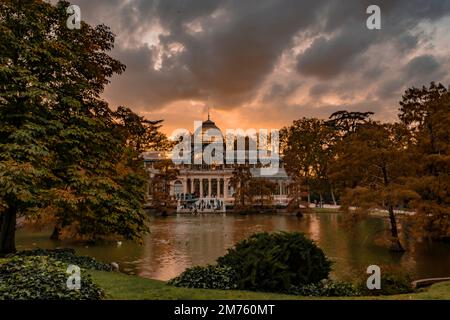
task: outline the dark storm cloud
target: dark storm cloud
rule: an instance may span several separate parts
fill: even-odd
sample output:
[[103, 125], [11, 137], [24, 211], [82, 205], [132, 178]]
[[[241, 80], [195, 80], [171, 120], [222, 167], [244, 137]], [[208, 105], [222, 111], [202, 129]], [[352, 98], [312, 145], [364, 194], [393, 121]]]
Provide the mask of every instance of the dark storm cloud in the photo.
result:
[[411, 86], [420, 86], [429, 84], [432, 81], [441, 81], [447, 74], [447, 69], [441, 65], [441, 63], [432, 55], [425, 54], [413, 58], [402, 68], [398, 74], [392, 75], [381, 83], [377, 92], [378, 96], [381, 98], [394, 98], [402, 88], [403, 90], [406, 83]]
[[408, 77], [415, 77], [428, 74], [432, 74], [438, 70], [439, 70], [440, 65], [432, 55], [424, 55], [413, 58], [408, 64], [405, 69], [405, 72]]
[[174, 21], [169, 27], [170, 35], [161, 38], [165, 46], [174, 41], [183, 44], [185, 51], [177, 57], [181, 62], [192, 74], [192, 80], [223, 107], [228, 106], [232, 107], [251, 98], [265, 78], [273, 69], [276, 62], [285, 48], [291, 44], [292, 37], [299, 29], [306, 28], [314, 23], [314, 19], [311, 13], [315, 11], [322, 1], [309, 2], [289, 1], [259, 1], [236, 1], [222, 2], [221, 8], [224, 16], [216, 21], [210, 20], [205, 25], [206, 31], [194, 36], [189, 34]]
[[[285, 48], [289, 47], [294, 34], [300, 30], [311, 28], [317, 21], [315, 13], [325, 2], [321, 0], [312, 2], [292, 0], [284, 1], [264, 0], [242, 1], [168, 1], [133, 1], [122, 4], [102, 2], [93, 4], [87, 1], [81, 1], [80, 5], [87, 14], [86, 19], [98, 22], [102, 16], [122, 41], [134, 43], [138, 33], [142, 34], [157, 23], [163, 27], [165, 33], [159, 37], [160, 45], [158, 49], [166, 52], [170, 44], [181, 44], [184, 50], [174, 58], [163, 54], [161, 70], [150, 70], [151, 65], [155, 63], [156, 47], [146, 51], [139, 47], [122, 47], [120, 41], [117, 45], [118, 55], [128, 67], [127, 73], [122, 77], [121, 88], [125, 85], [125, 79], [132, 77], [135, 81], [128, 87], [132, 96], [144, 95], [142, 101], [149, 95], [140, 91], [143, 85], [136, 84], [137, 79], [145, 80], [147, 87], [158, 92], [156, 99], [147, 102], [151, 105], [157, 106], [161, 103], [186, 97], [204, 99], [208, 96], [215, 100], [222, 107], [233, 107], [251, 98], [265, 78], [273, 69], [276, 62]], [[200, 23], [203, 31], [196, 34], [191, 34], [185, 24], [196, 21]], [[146, 60], [148, 64], [134, 70], [131, 59]], [[161, 89], [166, 86], [171, 88], [177, 84], [177, 92]], [[131, 72], [144, 73], [141, 75], [130, 75]], [[138, 55], [148, 54], [147, 60]], [[129, 35], [126, 39], [121, 35], [125, 33]], [[192, 86], [196, 86], [198, 90], [192, 90]], [[211, 17], [214, 12], [218, 17]]]
[[299, 56], [297, 68], [300, 73], [306, 75], [313, 75], [323, 79], [328, 79], [344, 71], [348, 71], [348, 66], [360, 53], [364, 52], [373, 41], [367, 31], [362, 31], [358, 28], [349, 27], [348, 29], [345, 29], [333, 38], [329, 39], [322, 37], [317, 38], [305, 52]]
[[417, 47], [420, 35], [410, 33], [420, 22], [436, 20], [450, 14], [450, 1], [408, 1], [379, 1], [378, 5], [381, 7], [382, 30], [370, 30], [366, 28], [366, 19], [365, 10], [372, 1], [362, 1], [358, 2], [352, 1], [333, 2], [328, 9], [327, 23], [324, 29], [325, 35], [316, 39], [303, 53], [299, 54], [297, 67], [300, 73], [306, 75], [312, 75], [322, 79], [327, 79], [344, 72], [347, 73], [356, 71], [361, 65], [351, 65], [351, 62], [358, 58], [373, 45], [383, 42], [392, 42], [404, 54]]
[[262, 101], [265, 102], [271, 102], [283, 99], [287, 96], [291, 95], [292, 94], [299, 88], [303, 85], [302, 83], [292, 82], [291, 83], [283, 84], [276, 83], [272, 85], [271, 86], [264, 95]]
[[[252, 101], [276, 68], [281, 56], [297, 47], [303, 48], [295, 52], [288, 78], [273, 82], [262, 95], [264, 104], [279, 100], [294, 93], [301, 83], [310, 81], [309, 97], [316, 98], [332, 93], [346, 99], [355, 96], [366, 88], [370, 82], [378, 81], [378, 90], [371, 93], [381, 99], [398, 92], [409, 75], [418, 81], [445, 75], [442, 69], [448, 69], [448, 62], [439, 62], [434, 56], [421, 54], [408, 63], [407, 59], [395, 64], [406, 64], [401, 71], [386, 70], [386, 61], [378, 61], [374, 48], [383, 49], [385, 45], [395, 47], [397, 58], [416, 55], [416, 51], [428, 45], [429, 35], [417, 26], [422, 22], [434, 22], [450, 14], [450, 1], [431, 0], [427, 1], [417, 0], [377, 1], [382, 13], [382, 30], [371, 31], [366, 28], [366, 9], [373, 1], [353, 1], [245, 0], [129, 0], [79, 0], [83, 18], [91, 23], [106, 23], [118, 35], [114, 55], [127, 65], [127, 71], [119, 77], [114, 78], [106, 93], [108, 98], [116, 104], [124, 104], [149, 111], [159, 109], [174, 101], [183, 100], [210, 100], [217, 108], [230, 109]], [[338, 82], [340, 76], [345, 76], [352, 86]], [[375, 108], [381, 105], [380, 101], [372, 104]], [[397, 71], [399, 82], [394, 79]]]
[[327, 93], [330, 92], [330, 86], [325, 83], [318, 83], [310, 88], [309, 91], [309, 95], [314, 98], [318, 98]]

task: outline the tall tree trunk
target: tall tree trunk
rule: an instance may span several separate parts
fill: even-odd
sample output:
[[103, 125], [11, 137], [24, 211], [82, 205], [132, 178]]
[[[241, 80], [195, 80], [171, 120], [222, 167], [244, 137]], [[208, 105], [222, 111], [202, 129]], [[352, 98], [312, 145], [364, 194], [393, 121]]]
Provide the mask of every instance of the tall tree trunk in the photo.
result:
[[4, 212], [0, 232], [0, 255], [4, 255], [14, 253], [16, 252], [15, 241], [16, 221], [17, 213], [17, 209], [14, 207], [10, 207]]
[[50, 237], [51, 240], [60, 240], [60, 235], [61, 229], [59, 225], [55, 225], [55, 226], [52, 233]]
[[[391, 245], [390, 250], [393, 251], [399, 252], [403, 252], [405, 251], [400, 242], [398, 235], [398, 231], [396, 219], [393, 208], [393, 205], [388, 201], [387, 206], [388, 204], [388, 209], [391, 228]], [[386, 166], [383, 166], [382, 169], [384, 184], [387, 187], [389, 184], [388, 174], [387, 171]]]
[[331, 185], [330, 192], [331, 190], [331, 195], [333, 203], [335, 206], [337, 205], [334, 193], [333, 187]]
[[404, 252], [405, 250], [401, 244], [399, 239], [398, 232], [397, 223], [392, 204], [391, 206], [390, 204], [388, 208], [391, 228], [391, 245], [390, 250], [393, 251], [400, 252]]

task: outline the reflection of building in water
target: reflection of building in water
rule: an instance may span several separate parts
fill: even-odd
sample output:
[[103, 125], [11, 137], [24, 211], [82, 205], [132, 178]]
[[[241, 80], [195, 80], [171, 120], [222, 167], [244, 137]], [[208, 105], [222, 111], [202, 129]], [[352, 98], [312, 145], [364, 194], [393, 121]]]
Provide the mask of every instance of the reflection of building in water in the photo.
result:
[[311, 217], [310, 215], [309, 228], [309, 234], [311, 239], [315, 241], [320, 241], [320, 223], [319, 219], [316, 215], [312, 215]]
[[[190, 200], [196, 203], [201, 197], [205, 201], [211, 204], [211, 207], [217, 207], [216, 210], [212, 209], [210, 211], [223, 211], [226, 204], [232, 204], [234, 201], [234, 189], [230, 182], [232, 177], [234, 164], [225, 163], [226, 156], [226, 142], [223, 146], [223, 153], [224, 164], [206, 164], [204, 158], [201, 164], [194, 164], [194, 135], [199, 134], [196, 132], [192, 135], [191, 164], [187, 164], [177, 165], [180, 172], [178, 178], [171, 183], [171, 195], [180, 200]], [[253, 177], [259, 179], [265, 178], [276, 183], [278, 188], [273, 196], [274, 204], [287, 205], [287, 193], [288, 177], [280, 160], [279, 169], [277, 173], [271, 176], [261, 176], [261, 169], [262, 165], [258, 157], [256, 164], [249, 163], [248, 156], [248, 138], [246, 141], [245, 160], [249, 167]], [[201, 129], [202, 143], [203, 150], [212, 142], [216, 141], [217, 133], [223, 138], [222, 132], [208, 116], [208, 120], [202, 122], [202, 126], [197, 131]], [[170, 158], [169, 153], [159, 152], [146, 152], [144, 156], [146, 167], [150, 175], [155, 173], [154, 165], [159, 161]], [[210, 201], [215, 199], [219, 200], [212, 205]], [[237, 152], [235, 149], [235, 163], [237, 163], [236, 158]]]
[[161, 219], [152, 224], [151, 233], [146, 240], [142, 259], [140, 259], [138, 266], [140, 276], [166, 281], [180, 274], [187, 268], [197, 265], [203, 265], [212, 264], [220, 256], [226, 253], [226, 250], [234, 245], [238, 241], [243, 239], [240, 237], [235, 238], [234, 234], [240, 230], [235, 230], [234, 225], [234, 219], [229, 216], [204, 215], [204, 216], [192, 218], [184, 216], [166, 219]]

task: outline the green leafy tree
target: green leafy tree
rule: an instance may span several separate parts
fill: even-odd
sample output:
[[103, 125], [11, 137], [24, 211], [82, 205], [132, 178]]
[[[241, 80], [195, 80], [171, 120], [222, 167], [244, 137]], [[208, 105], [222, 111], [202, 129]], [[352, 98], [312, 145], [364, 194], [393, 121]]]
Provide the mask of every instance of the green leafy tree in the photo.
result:
[[288, 185], [288, 194], [289, 202], [287, 207], [289, 211], [294, 212], [300, 209], [304, 209], [309, 210], [309, 197], [310, 193], [308, 187], [305, 183], [301, 177], [292, 177]]
[[119, 124], [118, 128], [121, 130], [121, 134], [125, 139], [127, 146], [138, 152], [140, 156], [142, 152], [153, 150], [162, 151], [167, 151], [174, 145], [169, 140], [166, 135], [160, 131], [162, 120], [150, 120], [138, 115], [128, 108], [121, 105], [114, 113], [114, 121]]
[[1, 1], [0, 6], [0, 161], [0, 208], [1, 212], [0, 245], [0, 253], [10, 253], [15, 251], [15, 229], [18, 215], [31, 214], [45, 202], [49, 183], [55, 180], [51, 168], [57, 159], [50, 148], [49, 137], [60, 130], [61, 123], [53, 119], [51, 109], [55, 104], [54, 97], [63, 81], [56, 81], [62, 72], [61, 66], [53, 73], [51, 68], [59, 64], [57, 57], [51, 56], [50, 51], [56, 51], [55, 41], [49, 38], [44, 40], [46, 35], [50, 35], [50, 23], [56, 23], [54, 15], [50, 17], [51, 7], [30, 1]]
[[410, 138], [407, 128], [400, 124], [382, 124], [375, 122], [370, 122], [344, 138], [339, 145], [337, 155], [331, 169], [331, 177], [340, 183], [341, 187], [345, 187], [342, 199], [342, 208], [348, 212], [352, 211], [351, 206], [361, 209], [352, 213], [365, 214], [368, 210], [377, 208], [387, 210], [389, 214], [391, 237], [391, 250], [398, 251], [404, 250], [400, 242], [396, 218], [394, 209], [407, 203], [417, 198], [417, 194], [406, 186], [403, 179], [410, 174], [411, 155], [406, 151]]
[[[0, 3], [0, 110], [0, 205], [1, 217], [0, 240], [0, 253], [14, 252], [15, 223], [18, 215], [38, 220], [50, 211], [59, 227], [82, 237], [95, 240], [99, 236], [117, 235], [130, 239], [139, 239], [146, 230], [145, 216], [142, 211], [143, 197], [146, 181], [143, 165], [139, 160], [140, 149], [150, 143], [145, 134], [140, 136], [125, 116], [138, 117], [121, 109], [115, 114], [100, 97], [111, 75], [123, 73], [125, 66], [107, 54], [113, 48], [114, 36], [107, 26], [101, 25], [94, 27], [82, 22], [80, 30], [69, 30], [66, 26], [68, 3], [63, 1], [55, 5], [36, 0], [19, 1], [5, 0]], [[154, 139], [155, 128], [144, 127], [158, 124], [145, 123], [140, 119], [141, 124], [149, 135]]]
[[431, 83], [430, 87], [412, 88], [407, 90], [402, 98], [399, 118], [410, 130], [413, 137], [409, 150], [415, 156], [415, 173], [408, 178], [408, 185], [421, 196], [414, 203], [416, 210], [415, 218], [420, 235], [430, 238], [438, 238], [450, 235], [450, 132], [450, 91], [441, 84]]
[[179, 174], [179, 169], [176, 168], [172, 160], [168, 159], [159, 162], [155, 164], [154, 168], [154, 172], [151, 173], [150, 184], [150, 193], [151, 197], [150, 202], [153, 208], [160, 212], [167, 212], [167, 210], [176, 206], [176, 202], [174, 198], [170, 193], [171, 189], [171, 182], [175, 181]]
[[235, 207], [239, 210], [245, 209], [252, 200], [252, 196], [250, 187], [250, 183], [253, 178], [250, 169], [249, 165], [237, 164], [234, 168], [230, 182], [233, 187], [235, 191], [234, 195], [235, 203]]
[[[313, 118], [304, 118], [299, 120], [295, 120], [292, 125], [281, 130], [281, 150], [286, 171], [292, 180], [292, 197], [296, 194], [301, 195], [306, 190], [309, 204], [310, 200], [310, 193], [314, 191], [320, 194], [321, 199], [324, 192], [332, 192], [331, 186], [328, 177], [328, 164], [333, 156], [333, 151], [335, 140], [335, 132], [321, 120]], [[304, 184], [304, 187], [298, 184]]]
[[260, 206], [269, 205], [273, 202], [273, 196], [277, 190], [278, 184], [274, 182], [264, 178], [253, 178], [249, 183], [249, 187], [253, 202], [259, 204]]
[[362, 112], [356, 111], [350, 112], [346, 110], [341, 110], [334, 113], [330, 115], [329, 120], [324, 123], [328, 126], [339, 132], [343, 136], [344, 136], [352, 132], [354, 132], [362, 125], [366, 124], [370, 120], [370, 116], [375, 113], [369, 111], [367, 112]]

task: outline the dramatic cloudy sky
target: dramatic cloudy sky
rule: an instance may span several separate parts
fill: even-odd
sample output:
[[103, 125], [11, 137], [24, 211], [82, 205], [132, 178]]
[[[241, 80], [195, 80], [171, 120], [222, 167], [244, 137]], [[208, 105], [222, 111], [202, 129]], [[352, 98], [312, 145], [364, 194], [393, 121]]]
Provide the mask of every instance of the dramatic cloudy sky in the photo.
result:
[[[115, 50], [111, 54], [128, 66], [125, 73], [113, 79], [103, 96], [114, 106], [126, 105], [151, 119], [165, 119], [164, 131], [169, 133], [175, 128], [192, 129], [193, 121], [206, 118], [206, 105], [213, 106], [212, 117], [221, 128], [278, 128], [304, 116], [326, 117], [335, 110], [375, 111], [378, 119], [391, 120], [395, 118], [399, 100], [404, 89], [412, 85], [419, 86], [434, 80], [450, 85], [450, 0], [369, 0], [327, 0], [153, 0], [77, 0], [72, 3], [80, 6], [83, 20], [93, 24], [105, 23], [117, 34]], [[372, 3], [381, 7], [382, 30], [367, 30], [366, 25], [366, 9]]]

